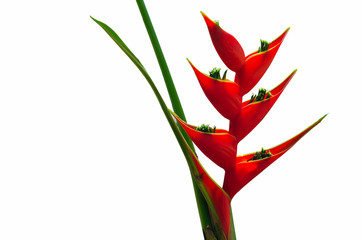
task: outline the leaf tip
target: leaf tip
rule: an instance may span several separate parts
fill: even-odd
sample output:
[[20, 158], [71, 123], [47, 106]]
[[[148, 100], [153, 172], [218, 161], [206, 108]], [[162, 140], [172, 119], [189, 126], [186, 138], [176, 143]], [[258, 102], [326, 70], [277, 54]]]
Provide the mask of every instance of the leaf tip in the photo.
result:
[[97, 20], [90, 15], [90, 18], [96, 22], [98, 22], [98, 20]]

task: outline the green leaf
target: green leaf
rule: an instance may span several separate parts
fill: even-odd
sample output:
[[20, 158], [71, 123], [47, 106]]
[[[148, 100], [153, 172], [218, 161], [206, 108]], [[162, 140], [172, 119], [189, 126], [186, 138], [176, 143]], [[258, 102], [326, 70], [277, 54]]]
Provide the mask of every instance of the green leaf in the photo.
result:
[[[137, 67], [143, 75], [149, 84], [155, 94], [157, 99], [172, 130], [177, 140], [186, 159], [190, 169], [191, 174], [195, 180], [200, 174], [197, 170], [196, 166], [193, 162], [192, 154], [194, 154], [193, 150], [191, 149], [189, 145], [186, 141], [177, 125], [169, 111], [163, 99], [150, 76], [148, 74], [146, 70], [138, 59], [131, 51], [116, 33], [107, 25], [98, 20], [91, 17], [95, 22], [103, 28], [106, 32], [116, 43], [125, 53]], [[194, 185], [195, 189], [195, 193], [198, 191], [200, 195], [196, 195], [198, 199], [202, 201], [203, 206], [201, 207], [205, 208], [206, 204], [211, 211], [215, 213], [216, 212], [204, 188], [198, 181], [197, 184], [193, 181]], [[210, 220], [209, 216], [206, 220]], [[208, 213], [205, 212], [205, 214], [210, 214]]]
[[102, 22], [90, 16], [98, 25], [102, 27], [105, 31], [114, 41], [124, 52], [131, 60], [140, 70], [143, 74], [143, 71], [146, 72], [146, 70], [138, 59], [125, 44], [121, 39], [109, 26]]

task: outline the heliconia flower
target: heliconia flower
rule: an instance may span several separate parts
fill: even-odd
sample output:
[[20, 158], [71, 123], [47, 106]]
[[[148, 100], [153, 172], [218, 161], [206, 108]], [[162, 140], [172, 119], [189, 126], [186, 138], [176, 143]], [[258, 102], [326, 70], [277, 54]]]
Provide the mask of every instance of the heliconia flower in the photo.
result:
[[228, 119], [232, 119], [240, 112], [241, 108], [242, 100], [240, 92], [240, 88], [238, 84], [232, 81], [225, 79], [225, 80], [213, 78], [207, 75], [202, 73], [189, 61], [190, 64], [193, 69], [202, 89], [209, 100], [218, 112], [223, 116]]
[[249, 92], [258, 82], [267, 70], [274, 58], [289, 29], [289, 28], [275, 40], [269, 43], [262, 41], [263, 46], [268, 46], [266, 50], [260, 52], [256, 51], [250, 54], [246, 58], [244, 51], [238, 41], [231, 35], [222, 29], [218, 24], [211, 20], [203, 13], [202, 14], [208, 28], [213, 44], [218, 54], [227, 67], [236, 73], [235, 82], [240, 85], [242, 96]]
[[215, 212], [210, 213], [216, 216], [213, 217], [217, 217], [221, 225], [223, 233], [225, 234], [225, 239], [229, 239], [228, 236], [232, 234], [231, 223], [231, 199], [228, 195], [209, 175], [202, 166], [198, 159], [190, 148], [187, 149], [192, 158], [195, 169], [191, 166], [190, 167], [192, 173], [195, 180], [197, 184], [204, 196], [210, 208], [210, 210], [215, 209]]
[[230, 169], [226, 169], [224, 181], [223, 188], [228, 194], [231, 198], [241, 189], [254, 178], [275, 161], [285, 153], [297, 142], [314, 127], [321, 122], [326, 115], [325, 115], [313, 124], [303, 131], [294, 137], [283, 143], [275, 147], [269, 149], [263, 150], [267, 153], [270, 153], [271, 155], [261, 159], [257, 160], [253, 160], [255, 153], [248, 154], [241, 156], [237, 157], [236, 165]]
[[229, 168], [235, 164], [237, 148], [235, 137], [230, 134], [226, 130], [220, 129], [215, 128], [215, 132], [204, 132], [196, 129], [198, 128], [189, 124], [188, 124], [178, 117], [175, 113], [171, 112], [174, 117], [186, 132], [199, 149], [211, 160], [220, 167], [224, 169]]
[[280, 46], [289, 30], [289, 28], [282, 33], [279, 37], [270, 43], [269, 42], [268, 50], [261, 52], [256, 51], [252, 53], [246, 57], [245, 63], [236, 73], [235, 78], [235, 82], [239, 84], [241, 88], [242, 95], [245, 95], [247, 93], [257, 84], [271, 64]]
[[245, 62], [245, 54], [243, 49], [239, 43], [235, 38], [235, 37], [225, 31], [217, 24], [213, 21], [208, 18], [203, 12], [201, 12], [202, 16], [203, 16], [207, 26], [213, 43], [218, 54], [222, 60], [228, 68], [235, 72], [240, 69], [240, 68]]
[[269, 97], [261, 101], [254, 102], [250, 103], [250, 100], [245, 101], [242, 103], [241, 110], [236, 117], [230, 120], [230, 125], [229, 130], [230, 134], [236, 137], [237, 144], [239, 142], [246, 136], [259, 124], [269, 111], [277, 100], [297, 71], [295, 69], [283, 82], [273, 89], [269, 91], [270, 95]]

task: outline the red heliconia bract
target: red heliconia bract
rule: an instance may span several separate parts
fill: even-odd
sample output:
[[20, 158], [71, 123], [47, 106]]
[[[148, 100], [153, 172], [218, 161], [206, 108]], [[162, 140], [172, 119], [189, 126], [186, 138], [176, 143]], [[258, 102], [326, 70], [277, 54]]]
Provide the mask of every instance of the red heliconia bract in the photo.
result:
[[201, 86], [205, 94], [209, 100], [213, 105], [218, 112], [227, 119], [231, 119], [235, 117], [241, 110], [242, 98], [239, 85], [232, 81], [228, 80], [216, 79], [202, 73], [190, 62], [190, 63]]
[[225, 130], [219, 129], [215, 129], [215, 133], [209, 133], [196, 130], [196, 127], [188, 124], [179, 118], [176, 114], [172, 113], [175, 118], [199, 149], [211, 160], [220, 167], [224, 169], [234, 166], [235, 164], [237, 148], [235, 137], [231, 135]]
[[266, 168], [275, 161], [286, 152], [314, 127], [321, 122], [326, 115], [325, 115], [306, 129], [294, 137], [283, 143], [270, 149], [265, 150], [273, 155], [259, 160], [251, 160], [254, 155], [254, 153], [241, 156], [237, 156], [237, 162], [235, 166], [225, 171], [225, 176], [224, 181], [223, 188], [229, 195], [232, 199], [236, 193], [254, 178]]
[[213, 21], [208, 18], [202, 11], [202, 16], [203, 16], [207, 26], [213, 43], [217, 52], [222, 60], [228, 68], [235, 72], [245, 63], [245, 54], [243, 49], [239, 43], [235, 38], [235, 37], [225, 31], [217, 24]]
[[[193, 164], [195, 166], [196, 174], [194, 171], [193, 176], [201, 191], [205, 196], [204, 196], [210, 209], [210, 213], [219, 220], [224, 234], [227, 239], [229, 239], [228, 237], [231, 233], [233, 231], [231, 227], [231, 199], [227, 193], [213, 180], [205, 170], [201, 164], [198, 159], [190, 148], [187, 149], [192, 158]], [[191, 165], [189, 169], [194, 169]], [[212, 207], [216, 211], [214, 212], [212, 211]]]
[[246, 136], [259, 124], [269, 111], [277, 100], [295, 74], [296, 70], [288, 76], [283, 82], [273, 89], [268, 92], [272, 95], [270, 97], [261, 101], [249, 103], [250, 100], [244, 101], [242, 104], [241, 110], [236, 117], [230, 120], [230, 126], [229, 128], [230, 134], [236, 137], [236, 141], [239, 142]]
[[247, 93], [257, 84], [271, 64], [280, 46], [289, 30], [289, 28], [282, 33], [279, 37], [270, 43], [267, 50], [259, 53], [255, 52], [251, 54], [246, 57], [245, 64], [236, 72], [235, 81], [237, 83], [241, 86], [241, 91], [243, 95]]

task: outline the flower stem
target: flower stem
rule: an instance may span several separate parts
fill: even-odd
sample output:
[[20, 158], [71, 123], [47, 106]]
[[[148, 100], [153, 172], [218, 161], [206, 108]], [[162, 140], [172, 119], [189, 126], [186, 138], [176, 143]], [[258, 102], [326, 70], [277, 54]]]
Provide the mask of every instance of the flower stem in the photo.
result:
[[185, 116], [175, 87], [168, 67], [156, 34], [147, 10], [143, 0], [136, 0], [146, 28], [157, 58], [163, 77], [165, 81], [168, 93], [172, 103], [173, 110], [179, 117], [185, 121]]
[[[143, 0], [136, 0], [146, 28], [153, 47], [165, 82], [167, 88], [174, 112], [183, 120], [186, 122], [186, 118], [179, 98], [175, 87], [167, 64], [160, 45], [147, 10]], [[208, 227], [212, 226], [212, 223], [209, 211], [208, 206], [205, 199], [197, 185], [194, 179], [192, 179], [199, 213], [202, 227], [203, 231]], [[184, 130], [180, 128], [181, 132], [191, 149], [195, 151], [194, 147], [191, 140]]]

